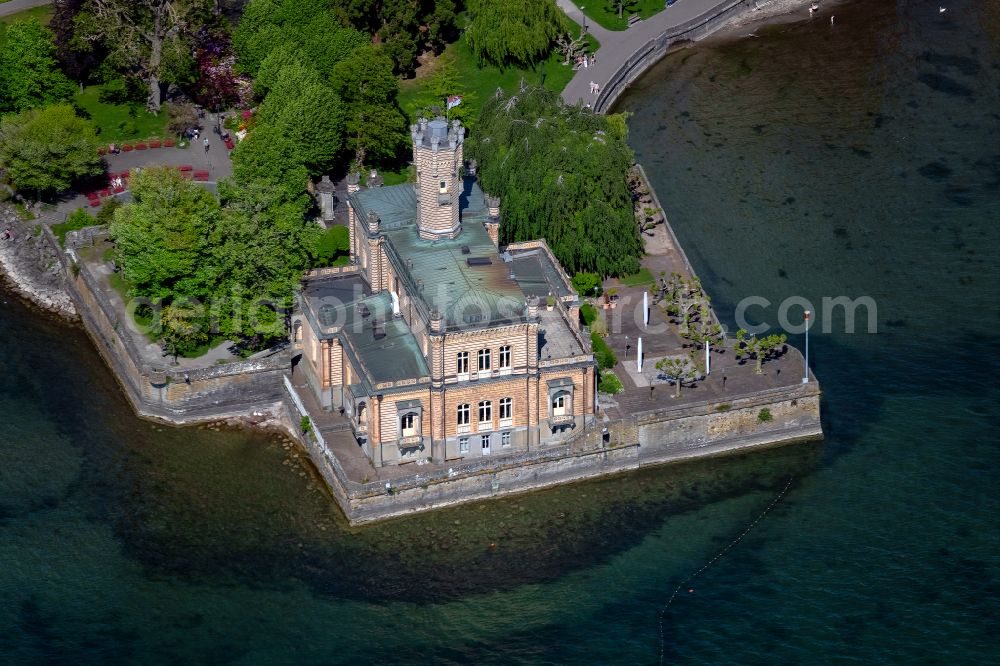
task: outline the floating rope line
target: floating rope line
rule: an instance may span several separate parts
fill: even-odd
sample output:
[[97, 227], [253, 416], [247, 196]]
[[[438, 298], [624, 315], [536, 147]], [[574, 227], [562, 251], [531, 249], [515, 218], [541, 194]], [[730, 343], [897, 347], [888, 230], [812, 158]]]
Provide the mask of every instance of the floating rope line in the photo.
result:
[[[700, 575], [745, 538], [754, 528], [776, 505], [785, 495], [789, 489], [795, 476], [789, 478], [785, 486], [768, 506], [732, 541], [721, 550], [703, 566], [682, 580], [676, 587], [660, 611], [659, 616], [659, 634], [660, 640], [659, 663], [662, 666], [664, 661], [664, 647], [663, 619], [667, 610], [671, 605], [682, 588]], [[693, 593], [693, 588], [688, 590]]]

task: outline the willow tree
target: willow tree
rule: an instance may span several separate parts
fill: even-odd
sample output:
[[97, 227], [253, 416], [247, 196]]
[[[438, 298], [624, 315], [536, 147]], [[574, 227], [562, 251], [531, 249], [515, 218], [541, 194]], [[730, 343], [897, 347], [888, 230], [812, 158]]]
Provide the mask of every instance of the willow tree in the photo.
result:
[[528, 66], [546, 58], [558, 36], [568, 32], [568, 20], [565, 15], [556, 5], [555, 0], [470, 0], [468, 7], [471, 20], [464, 34], [473, 53], [481, 62], [501, 66]]
[[557, 93], [538, 88], [524, 88], [512, 97], [501, 92], [487, 100], [467, 148], [468, 156], [477, 160], [482, 189], [501, 198], [502, 215], [501, 240], [506, 243], [544, 237], [566, 270], [572, 274], [585, 270], [604, 276], [636, 273], [643, 247], [634, 216], [628, 177], [634, 156], [626, 141], [625, 125], [618, 116], [608, 117], [563, 104]]
[[211, 17], [211, 11], [216, 3], [212, 0], [87, 0], [76, 19], [79, 38], [92, 42], [101, 42], [109, 52], [109, 61], [116, 67], [141, 78], [148, 86], [147, 108], [153, 113], [159, 113], [163, 97], [162, 82], [175, 82], [192, 63], [190, 39]]

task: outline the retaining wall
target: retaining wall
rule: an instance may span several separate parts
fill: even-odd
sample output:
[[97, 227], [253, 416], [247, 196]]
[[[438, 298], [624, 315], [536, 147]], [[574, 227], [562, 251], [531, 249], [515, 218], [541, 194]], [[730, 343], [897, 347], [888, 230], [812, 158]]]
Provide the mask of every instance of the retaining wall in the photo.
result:
[[[100, 282], [84, 262], [79, 261], [74, 249], [58, 253], [65, 272], [67, 288], [76, 305], [85, 329], [93, 340], [98, 351], [111, 368], [134, 409], [140, 416], [182, 424], [213, 420], [249, 414], [254, 411], [268, 408], [282, 400], [281, 378], [290, 366], [290, 353], [285, 350], [268, 357], [189, 369], [171, 368], [169, 358], [164, 358], [161, 363], [153, 364], [144, 359], [120, 318], [128, 315], [118, 311], [103, 293]], [[47, 225], [40, 226], [57, 249], [58, 242]]]
[[606, 81], [592, 108], [597, 112], [607, 112], [626, 88], [650, 67], [664, 57], [670, 49], [685, 42], [695, 41], [704, 38], [717, 30], [730, 20], [756, 7], [756, 0], [730, 0], [719, 4], [699, 16], [684, 23], [668, 29], [639, 47], [626, 60]]

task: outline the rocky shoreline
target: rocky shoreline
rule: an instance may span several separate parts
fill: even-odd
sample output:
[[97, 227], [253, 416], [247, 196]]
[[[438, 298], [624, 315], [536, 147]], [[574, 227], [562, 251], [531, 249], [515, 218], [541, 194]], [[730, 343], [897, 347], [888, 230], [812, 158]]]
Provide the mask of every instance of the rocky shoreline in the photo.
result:
[[[42, 232], [40, 221], [25, 221], [15, 208], [8, 203], [1, 203], [0, 208], [0, 283], [13, 294], [49, 313], [71, 320], [78, 319], [74, 304], [65, 286], [61, 263], [57, 255], [57, 250]], [[11, 234], [6, 238], [8, 229]]]

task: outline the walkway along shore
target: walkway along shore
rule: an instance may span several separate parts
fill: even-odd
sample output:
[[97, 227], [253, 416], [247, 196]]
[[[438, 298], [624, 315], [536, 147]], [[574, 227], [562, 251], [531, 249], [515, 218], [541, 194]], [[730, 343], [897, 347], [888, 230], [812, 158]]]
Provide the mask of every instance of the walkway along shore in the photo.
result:
[[[588, 19], [587, 29], [600, 43], [594, 65], [580, 69], [562, 92], [562, 99], [569, 104], [589, 104], [597, 112], [607, 112], [626, 88], [649, 68], [665, 56], [670, 49], [685, 42], [698, 41], [725, 27], [734, 20], [761, 9], [761, 18], [785, 13], [810, 4], [804, 0], [680, 0], [662, 11], [622, 31], [608, 30]], [[583, 22], [582, 11], [570, 0], [557, 0], [558, 4], [573, 21]], [[590, 82], [596, 83], [600, 92], [596, 95], [590, 92]]]

